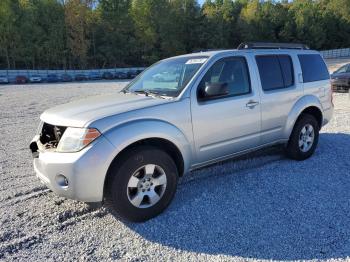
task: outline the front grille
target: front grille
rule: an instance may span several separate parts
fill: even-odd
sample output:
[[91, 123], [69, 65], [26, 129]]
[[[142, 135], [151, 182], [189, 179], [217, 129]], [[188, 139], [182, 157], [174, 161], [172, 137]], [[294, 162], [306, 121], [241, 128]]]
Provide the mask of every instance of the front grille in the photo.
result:
[[43, 125], [40, 134], [40, 141], [45, 148], [48, 149], [57, 148], [57, 146], [62, 136], [66, 129], [66, 127], [53, 125], [47, 123], [43, 123]]

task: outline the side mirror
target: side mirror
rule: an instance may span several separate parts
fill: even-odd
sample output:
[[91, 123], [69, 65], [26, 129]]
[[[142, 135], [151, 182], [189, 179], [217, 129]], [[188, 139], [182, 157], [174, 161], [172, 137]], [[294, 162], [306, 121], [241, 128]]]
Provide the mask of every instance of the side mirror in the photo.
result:
[[228, 84], [226, 83], [206, 83], [204, 88], [201, 90], [200, 97], [203, 100], [222, 97], [225, 96], [227, 96], [229, 93]]

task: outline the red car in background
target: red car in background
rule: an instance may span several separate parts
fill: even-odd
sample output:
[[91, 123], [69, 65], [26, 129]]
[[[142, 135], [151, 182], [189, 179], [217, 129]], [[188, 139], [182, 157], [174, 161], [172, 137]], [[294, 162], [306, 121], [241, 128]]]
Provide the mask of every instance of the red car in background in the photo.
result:
[[15, 84], [24, 84], [28, 82], [28, 78], [26, 76], [18, 75], [20, 76], [16, 76], [15, 82], [17, 83]]

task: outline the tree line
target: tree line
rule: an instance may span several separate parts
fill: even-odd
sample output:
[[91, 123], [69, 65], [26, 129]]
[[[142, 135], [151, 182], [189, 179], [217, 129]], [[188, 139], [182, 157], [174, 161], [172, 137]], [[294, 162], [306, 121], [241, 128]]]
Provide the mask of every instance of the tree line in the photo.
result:
[[293, 1], [225, 0], [207, 0], [202, 6], [195, 0], [0, 0], [0, 69], [78, 69], [135, 66], [147, 66], [162, 58], [207, 49], [236, 48], [239, 43], [247, 41], [302, 42], [317, 50], [350, 47], [350, 0], [297, 0]]

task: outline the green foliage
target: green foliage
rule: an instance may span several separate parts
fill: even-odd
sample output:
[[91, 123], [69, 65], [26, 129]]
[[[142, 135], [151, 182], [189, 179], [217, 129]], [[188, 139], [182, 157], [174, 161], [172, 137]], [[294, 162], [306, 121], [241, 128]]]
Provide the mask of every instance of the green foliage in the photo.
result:
[[39, 69], [98, 68], [148, 65], [162, 58], [203, 49], [234, 48], [242, 41], [304, 42], [316, 49], [324, 49], [350, 47], [350, 0], [296, 0], [292, 1], [226, 0], [207, 0], [201, 7], [196, 0], [0, 0], [0, 69]]

